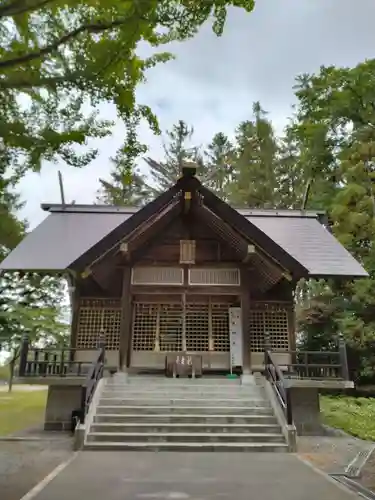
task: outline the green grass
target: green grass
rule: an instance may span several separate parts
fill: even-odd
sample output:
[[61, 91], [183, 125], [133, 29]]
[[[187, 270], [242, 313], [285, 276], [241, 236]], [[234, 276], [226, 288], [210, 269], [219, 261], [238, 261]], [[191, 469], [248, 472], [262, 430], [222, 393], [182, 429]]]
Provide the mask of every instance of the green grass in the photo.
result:
[[321, 410], [325, 421], [329, 426], [341, 429], [350, 434], [362, 439], [375, 441], [375, 398], [358, 398], [338, 396], [339, 397], [326, 396], [322, 396], [320, 401], [321, 405]]
[[9, 366], [7, 365], [0, 365], [0, 380], [3, 380], [8, 381], [9, 377]]
[[39, 391], [22, 391], [18, 390], [10, 393], [6, 392], [0, 392], [0, 436], [8, 435], [18, 431], [23, 430], [38, 424], [43, 421], [47, 395], [48, 391], [44, 390]]

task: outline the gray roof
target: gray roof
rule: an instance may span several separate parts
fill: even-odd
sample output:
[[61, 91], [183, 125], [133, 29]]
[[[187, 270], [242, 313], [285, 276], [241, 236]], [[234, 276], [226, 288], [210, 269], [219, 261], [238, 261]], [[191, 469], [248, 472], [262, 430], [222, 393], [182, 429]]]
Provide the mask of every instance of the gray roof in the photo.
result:
[[[42, 223], [27, 236], [0, 264], [0, 270], [65, 270], [79, 257], [138, 210], [135, 208], [106, 206], [102, 205], [69, 205], [62, 209], [61, 205], [42, 205], [42, 208], [50, 213]], [[336, 276], [363, 277], [368, 275], [365, 270], [319, 221], [322, 212], [313, 212], [262, 210], [237, 210], [266, 234], [307, 269], [312, 277]]]
[[53, 271], [67, 269], [78, 258], [130, 216], [132, 214], [116, 213], [110, 213], [58, 212], [53, 211], [32, 231], [18, 245], [0, 264], [0, 270], [26, 270]]

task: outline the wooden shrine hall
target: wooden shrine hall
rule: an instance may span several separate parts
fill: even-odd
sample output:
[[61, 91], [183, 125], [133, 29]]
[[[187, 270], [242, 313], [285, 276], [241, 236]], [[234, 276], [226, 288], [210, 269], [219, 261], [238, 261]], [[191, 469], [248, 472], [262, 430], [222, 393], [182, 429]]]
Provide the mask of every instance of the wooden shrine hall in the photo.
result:
[[197, 354], [201, 357], [203, 373], [212, 372], [226, 373], [232, 369], [246, 374], [263, 369], [266, 337], [280, 365], [288, 363], [288, 352], [295, 348], [294, 293], [297, 282], [302, 278], [350, 278], [368, 276], [361, 266], [332, 235], [323, 215], [319, 212], [283, 210], [234, 209], [201, 184], [192, 167], [184, 169], [181, 178], [170, 189], [142, 208], [96, 205], [41, 205], [48, 215], [0, 264], [1, 272], [32, 271], [51, 274], [62, 274], [68, 278], [72, 309], [71, 335], [70, 342], [75, 361], [90, 362], [97, 350], [99, 333], [105, 334], [106, 364], [114, 369], [141, 371], [164, 371], [167, 354]]

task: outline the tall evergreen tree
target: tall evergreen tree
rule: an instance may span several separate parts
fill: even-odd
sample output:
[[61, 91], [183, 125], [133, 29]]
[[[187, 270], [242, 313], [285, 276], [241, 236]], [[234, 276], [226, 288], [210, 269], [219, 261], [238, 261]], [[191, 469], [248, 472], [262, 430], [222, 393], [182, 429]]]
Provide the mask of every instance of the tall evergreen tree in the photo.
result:
[[204, 162], [203, 181], [205, 185], [221, 198], [227, 201], [229, 186], [232, 179], [233, 164], [235, 153], [234, 147], [227, 136], [219, 131], [213, 138], [211, 142], [207, 147], [205, 151], [203, 160]]
[[276, 140], [271, 122], [267, 118], [266, 113], [261, 107], [259, 101], [253, 104], [253, 111], [254, 119], [242, 122], [237, 129], [236, 134], [236, 145], [233, 174], [233, 182], [231, 182], [228, 199], [231, 203], [238, 206], [265, 208], [272, 208], [275, 203], [276, 182], [274, 168], [277, 149], [277, 145]]
[[166, 140], [163, 145], [164, 153], [164, 160], [158, 163], [149, 158], [145, 158], [146, 162], [150, 168], [151, 182], [149, 187], [155, 196], [163, 192], [176, 182], [181, 175], [183, 166], [185, 162], [195, 162], [199, 168], [197, 173], [202, 174], [202, 163], [198, 148], [190, 146], [194, 130], [183, 121], [179, 120], [177, 124], [173, 125], [172, 129], [166, 132]]
[[101, 186], [98, 193], [97, 201], [104, 204], [124, 206], [142, 206], [147, 203], [150, 199], [151, 194], [146, 182], [145, 176], [135, 167], [129, 168], [129, 159], [127, 151], [120, 149], [117, 153], [115, 157], [110, 159], [113, 167], [110, 173], [110, 180], [99, 179]]

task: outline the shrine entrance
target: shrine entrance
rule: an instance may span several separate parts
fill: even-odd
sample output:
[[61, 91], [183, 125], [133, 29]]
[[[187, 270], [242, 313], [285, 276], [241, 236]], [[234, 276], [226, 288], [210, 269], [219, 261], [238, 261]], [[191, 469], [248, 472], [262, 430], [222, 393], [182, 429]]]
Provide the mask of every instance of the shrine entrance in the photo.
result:
[[169, 297], [136, 297], [133, 304], [132, 336], [130, 365], [137, 367], [164, 367], [166, 355], [170, 353], [185, 353], [198, 354], [202, 355], [203, 368], [226, 369], [230, 367], [229, 308], [238, 303], [237, 296], [211, 296], [182, 294]]

